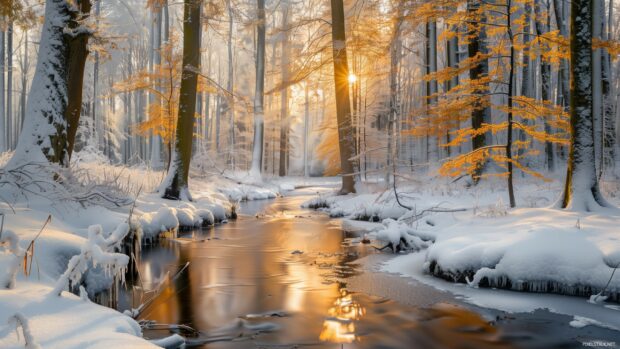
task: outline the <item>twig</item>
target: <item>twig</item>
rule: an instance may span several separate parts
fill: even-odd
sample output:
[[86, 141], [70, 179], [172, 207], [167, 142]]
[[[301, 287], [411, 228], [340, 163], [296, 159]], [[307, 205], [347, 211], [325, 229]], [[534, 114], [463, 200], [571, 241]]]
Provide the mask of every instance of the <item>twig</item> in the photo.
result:
[[396, 184], [396, 166], [394, 161], [393, 164], [393, 169], [392, 173], [393, 181], [393, 188], [396, 200], [399, 205], [404, 208], [410, 211], [413, 208], [406, 205], [405, 205], [401, 202], [399, 197], [398, 194]]
[[29, 253], [32, 256], [31, 259], [30, 267], [29, 267], [27, 275], [30, 275], [32, 266], [32, 262], [34, 255], [34, 244], [35, 242], [42, 233], [45, 228], [47, 224], [51, 222], [52, 216], [48, 214], [48, 217], [44, 223], [40, 230], [33, 240], [29, 243], [28, 247], [26, 250], [25, 259]]
[[620, 265], [620, 261], [614, 268], [609, 279], [607, 283], [601, 292], [600, 292], [595, 296], [601, 296], [607, 289], [611, 282], [616, 271]]

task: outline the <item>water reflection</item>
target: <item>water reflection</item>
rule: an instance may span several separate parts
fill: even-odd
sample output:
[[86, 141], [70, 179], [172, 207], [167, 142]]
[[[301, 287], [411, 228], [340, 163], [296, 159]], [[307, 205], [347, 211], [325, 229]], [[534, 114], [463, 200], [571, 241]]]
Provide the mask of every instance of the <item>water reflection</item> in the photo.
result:
[[[497, 335], [486, 331], [469, 333], [470, 337], [459, 335], [463, 328], [441, 321], [459, 316], [427, 312], [382, 299], [348, 291], [346, 287], [347, 280], [358, 277], [362, 273], [356, 259], [376, 252], [363, 244], [342, 243], [352, 236], [324, 215], [298, 208], [307, 197], [289, 197], [270, 202], [248, 203], [250, 215], [242, 216], [236, 221], [207, 230], [182, 234], [176, 239], [162, 241], [159, 246], [144, 249], [140, 267], [141, 280], [136, 285], [147, 290], [153, 288], [164, 273], [173, 276], [189, 261], [190, 267], [165, 284], [160, 295], [143, 311], [142, 318], [156, 321], [161, 324], [183, 324], [201, 330], [201, 338], [212, 342], [201, 342], [205, 348], [237, 348], [309, 346], [323, 348], [373, 348], [377, 347], [410, 348], [415, 343], [425, 343], [436, 335], [445, 344], [445, 337], [461, 338], [462, 342], [450, 342], [455, 347], [467, 342], [483, 349], [485, 343], [497, 344]], [[151, 338], [169, 335], [163, 331], [146, 331], [145, 336]], [[129, 294], [122, 309], [131, 307]], [[461, 317], [464, 324], [472, 322], [468, 317]], [[136, 291], [133, 298], [138, 299], [140, 292]], [[475, 324], [485, 321], [477, 317]], [[369, 278], [371, 284], [377, 280]]]
[[323, 329], [319, 337], [321, 341], [326, 341], [338, 343], [350, 343], [356, 340], [355, 327], [355, 321], [360, 319], [365, 314], [365, 309], [358, 303], [354, 301], [352, 295], [347, 292], [345, 287], [340, 288], [340, 297], [337, 298], [333, 306], [329, 308], [328, 315], [323, 324]]

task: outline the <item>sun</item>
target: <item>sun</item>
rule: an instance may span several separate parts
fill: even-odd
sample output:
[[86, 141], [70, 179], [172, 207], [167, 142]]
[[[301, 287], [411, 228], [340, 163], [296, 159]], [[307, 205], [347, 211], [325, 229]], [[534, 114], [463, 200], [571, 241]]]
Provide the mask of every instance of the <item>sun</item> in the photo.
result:
[[349, 74], [348, 79], [349, 83], [352, 84], [356, 83], [357, 79], [357, 76], [354, 74]]

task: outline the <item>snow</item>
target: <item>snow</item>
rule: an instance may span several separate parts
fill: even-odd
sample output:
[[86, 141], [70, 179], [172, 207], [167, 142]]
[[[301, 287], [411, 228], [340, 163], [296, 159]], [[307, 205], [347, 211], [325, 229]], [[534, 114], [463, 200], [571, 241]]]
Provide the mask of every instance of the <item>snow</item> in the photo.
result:
[[23, 336], [18, 337], [15, 330], [15, 324], [9, 323], [8, 319], [17, 313], [22, 314], [28, 321], [32, 336], [42, 348], [109, 348], [116, 347], [149, 348], [156, 347], [141, 338], [141, 331], [139, 326], [134, 320], [113, 310], [83, 300], [71, 294], [65, 294], [61, 297], [50, 297], [51, 288], [39, 284], [22, 281], [16, 289], [0, 291], [0, 348], [24, 348]]
[[[109, 254], [103, 252], [101, 246], [113, 246], [127, 231], [127, 225], [120, 225], [108, 234], [104, 234], [101, 226], [82, 227], [79, 222], [74, 226], [54, 218], [34, 243], [33, 256], [28, 259], [31, 272], [29, 276], [23, 274], [21, 265], [13, 288], [0, 290], [0, 348], [24, 348], [24, 338], [21, 333], [17, 336], [15, 321], [10, 321], [17, 313], [27, 320], [30, 333], [40, 347], [77, 348], [91, 347], [98, 348], [125, 346], [140, 348], [153, 347], [142, 339], [139, 325], [134, 320], [115, 311], [98, 305], [67, 292], [58, 297], [54, 284], [65, 286], [64, 281], [57, 281], [66, 269], [70, 257], [79, 255], [81, 249], [93, 253], [93, 259], [97, 264], [110, 266], [109, 273], [115, 273], [115, 266], [124, 267], [128, 260], [127, 256], [115, 253]], [[24, 250], [39, 231], [47, 213], [18, 206], [16, 215], [7, 214], [2, 238], [9, 236], [8, 231], [15, 231], [19, 239], [19, 248]], [[89, 232], [89, 239], [84, 237]], [[2, 210], [7, 213], [5, 205]], [[70, 279], [68, 274], [64, 280]]]
[[574, 316], [574, 319], [568, 324], [572, 327], [577, 328], [582, 328], [591, 325], [595, 325], [601, 327], [605, 327], [605, 325], [595, 320], [588, 318], [580, 316]]

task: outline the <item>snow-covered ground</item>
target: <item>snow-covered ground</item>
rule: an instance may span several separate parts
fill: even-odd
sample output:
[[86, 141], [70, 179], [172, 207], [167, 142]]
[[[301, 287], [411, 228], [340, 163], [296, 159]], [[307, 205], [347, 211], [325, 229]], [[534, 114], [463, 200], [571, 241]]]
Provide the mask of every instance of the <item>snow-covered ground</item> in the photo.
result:
[[[127, 256], [115, 252], [129, 228], [146, 242], [165, 232], [224, 221], [235, 215], [237, 201], [272, 198], [285, 191], [294, 189], [293, 183], [301, 182], [293, 179], [267, 181], [258, 184], [245, 178], [243, 174], [193, 176], [190, 185], [194, 199], [192, 203], [163, 200], [155, 192], [163, 174], [143, 167], [128, 168], [106, 165], [82, 159], [74, 165], [72, 172], [83, 187], [89, 187], [93, 193], [114, 187], [115, 192], [112, 198], [125, 197], [118, 202], [104, 202], [100, 205], [77, 203], [69, 197], [57, 197], [62, 190], [24, 195], [13, 185], [0, 186], [0, 212], [4, 215], [0, 248], [0, 281], [5, 283], [0, 291], [0, 348], [38, 347], [65, 348], [155, 347], [142, 338], [139, 324], [130, 317], [90, 301], [96, 293], [109, 288], [115, 280], [121, 280], [128, 262]], [[59, 294], [58, 290], [66, 289], [70, 281], [85, 286], [78, 296], [66, 291]], [[26, 253], [33, 240], [32, 249]]]
[[[620, 262], [620, 240], [617, 228], [620, 221], [620, 210], [605, 209], [592, 213], [555, 209], [553, 205], [561, 193], [561, 181], [543, 182], [520, 179], [517, 194], [518, 209], [508, 209], [503, 181], [486, 181], [473, 187], [438, 179], [424, 183], [398, 184], [398, 204], [392, 188], [386, 190], [377, 185], [373, 188], [362, 188], [361, 194], [345, 196], [323, 195], [306, 202], [304, 206], [325, 210], [332, 216], [345, 218], [348, 226], [370, 230], [366, 236], [378, 246], [402, 254], [392, 259], [383, 267], [384, 271], [404, 275], [450, 291], [469, 299], [474, 303], [509, 311], [529, 311], [539, 308], [558, 308], [558, 312], [597, 321], [619, 330], [618, 307], [608, 302], [620, 302], [620, 272], [614, 273]], [[566, 302], [561, 300], [569, 297], [529, 294], [524, 298], [513, 290], [537, 293], [549, 293], [582, 296]], [[613, 185], [605, 184], [611, 202], [618, 204]], [[482, 288], [499, 288], [511, 290], [500, 293]], [[376, 223], [358, 224], [355, 220], [368, 220]]]

